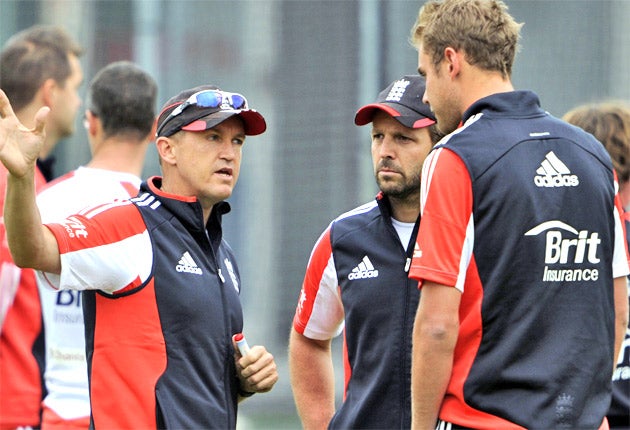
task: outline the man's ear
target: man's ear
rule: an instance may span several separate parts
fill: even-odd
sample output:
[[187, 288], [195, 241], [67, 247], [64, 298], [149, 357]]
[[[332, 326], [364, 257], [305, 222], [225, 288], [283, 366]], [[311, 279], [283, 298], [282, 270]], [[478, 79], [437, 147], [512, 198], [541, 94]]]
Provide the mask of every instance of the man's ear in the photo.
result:
[[40, 89], [41, 93], [42, 100], [45, 106], [52, 107], [54, 103], [54, 99], [56, 90], [57, 90], [58, 86], [57, 82], [54, 79], [50, 78], [45, 80]]
[[84, 125], [88, 134], [91, 136], [95, 135], [100, 124], [100, 120], [91, 110], [85, 110]]
[[463, 60], [462, 55], [464, 54], [460, 51], [458, 51], [451, 47], [447, 47], [444, 52], [444, 57], [446, 64], [446, 70], [448, 74], [451, 78], [457, 76], [460, 72], [462, 66], [461, 61]]
[[168, 164], [172, 165], [176, 164], [177, 159], [176, 156], [176, 141], [171, 137], [167, 137], [161, 136], [156, 138], [156, 148], [160, 158], [162, 162]]
[[155, 137], [157, 132], [157, 121], [153, 121], [153, 124], [148, 136], [149, 140], [152, 141], [156, 139]]

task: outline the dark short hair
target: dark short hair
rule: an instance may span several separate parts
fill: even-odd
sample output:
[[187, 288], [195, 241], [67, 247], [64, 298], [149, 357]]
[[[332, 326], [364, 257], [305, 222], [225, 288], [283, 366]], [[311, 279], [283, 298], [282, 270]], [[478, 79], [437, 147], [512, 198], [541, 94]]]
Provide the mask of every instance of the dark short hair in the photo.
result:
[[80, 56], [83, 52], [82, 48], [75, 42], [65, 30], [57, 26], [43, 25], [37, 25], [28, 28], [14, 35], [6, 42], [0, 55], [0, 87], [7, 95], [12, 105], [14, 110], [19, 110], [32, 101], [37, 91], [47, 79], [54, 79], [60, 86], [64, 86], [72, 71], [68, 56], [70, 55]]
[[151, 131], [155, 118], [157, 94], [157, 85], [155, 81], [149, 74], [133, 63], [126, 61], [120, 61], [109, 64], [98, 72], [92, 80], [87, 91], [86, 102], [86, 108], [100, 118], [106, 136], [135, 133], [139, 139], [144, 139]]

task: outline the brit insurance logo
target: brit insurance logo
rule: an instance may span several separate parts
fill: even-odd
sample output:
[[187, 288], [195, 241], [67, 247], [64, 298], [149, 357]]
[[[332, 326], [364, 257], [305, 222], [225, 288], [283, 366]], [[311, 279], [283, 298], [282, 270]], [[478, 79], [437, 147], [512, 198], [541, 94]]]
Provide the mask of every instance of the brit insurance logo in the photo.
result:
[[577, 175], [572, 174], [568, 167], [555, 155], [553, 151], [549, 151], [546, 155], [544, 160], [540, 163], [540, 167], [536, 171], [536, 175], [534, 179], [535, 186], [548, 188], [553, 187], [573, 187], [579, 185], [579, 179]]
[[373, 278], [378, 277], [379, 273], [375, 268], [371, 262], [367, 255], [362, 258], [362, 260], [348, 275], [348, 280], [355, 280], [360, 279]]
[[64, 227], [69, 238], [87, 238], [88, 234], [85, 226], [76, 216], [71, 216], [61, 224]]
[[[543, 236], [545, 240], [545, 265], [542, 277], [542, 282], [554, 282], [563, 281], [568, 282], [591, 281], [598, 281], [599, 271], [595, 266], [599, 262], [598, 251], [601, 240], [597, 232], [579, 231], [571, 226], [559, 220], [553, 220], [542, 223], [526, 232], [524, 236]], [[574, 267], [579, 264], [579, 268]]]

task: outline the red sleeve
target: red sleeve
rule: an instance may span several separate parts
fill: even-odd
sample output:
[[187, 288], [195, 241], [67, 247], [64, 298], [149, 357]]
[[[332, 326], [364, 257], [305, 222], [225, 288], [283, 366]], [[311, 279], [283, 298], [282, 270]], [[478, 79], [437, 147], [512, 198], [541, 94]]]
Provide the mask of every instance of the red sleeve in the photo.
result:
[[128, 201], [118, 201], [88, 208], [58, 223], [45, 224], [55, 236], [59, 249], [61, 261], [61, 275], [43, 274], [50, 287], [76, 290], [95, 289], [102, 290], [112, 294], [118, 294], [138, 286], [148, 279], [152, 272], [153, 256], [151, 241], [141, 214], [138, 208]]
[[[143, 233], [146, 229], [142, 216], [136, 207], [130, 202], [126, 200], [119, 200], [86, 208], [77, 214], [68, 217], [63, 221], [46, 224], [56, 237], [58, 243], [60, 254], [68, 253], [81, 250], [115, 243], [135, 235]], [[124, 218], [127, 222], [119, 222]]]
[[330, 226], [320, 237], [314, 247], [306, 270], [299, 301], [293, 321], [293, 326], [297, 332], [311, 338], [320, 339], [330, 339], [339, 333], [343, 319], [343, 308], [338, 293], [337, 277], [332, 258], [332, 250], [330, 240]]
[[472, 186], [468, 170], [459, 156], [444, 147], [432, 152], [425, 162], [422, 174], [422, 191], [421, 196], [422, 216], [409, 276], [421, 282], [426, 280], [450, 286], [455, 286], [459, 277], [465, 274], [467, 264], [472, 254], [472, 236]]

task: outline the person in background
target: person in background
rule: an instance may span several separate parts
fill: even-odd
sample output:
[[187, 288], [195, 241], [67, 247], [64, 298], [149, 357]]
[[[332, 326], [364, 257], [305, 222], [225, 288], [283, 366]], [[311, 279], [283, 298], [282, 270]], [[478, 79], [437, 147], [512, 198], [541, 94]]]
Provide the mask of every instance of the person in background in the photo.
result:
[[412, 428], [422, 429], [443, 428], [594, 428], [603, 427], [611, 396], [611, 376], [628, 322], [628, 296], [626, 277], [630, 271], [620, 203], [613, 168], [606, 150], [593, 136], [541, 110], [538, 97], [530, 91], [515, 91], [510, 79], [521, 27], [500, 0], [446, 0], [425, 2], [412, 31], [412, 40], [418, 51], [418, 72], [426, 78], [425, 102], [429, 104], [445, 137], [425, 159], [421, 186], [422, 218], [409, 276], [419, 281], [421, 292], [413, 333], [412, 386]]
[[[39, 151], [35, 173], [35, 188], [39, 189], [52, 175], [50, 153], [58, 142], [74, 132], [75, 120], [81, 101], [77, 92], [84, 78], [79, 60], [83, 50], [63, 29], [55, 26], [36, 25], [14, 35], [4, 45], [0, 54], [0, 86], [13, 105], [17, 118], [25, 127], [33, 127], [35, 113], [43, 106], [50, 108], [46, 137]], [[33, 270], [20, 270], [14, 265], [7, 246], [3, 219], [0, 220], [0, 429], [12, 429], [24, 426], [39, 427], [41, 417], [41, 402], [45, 392], [43, 384], [44, 354], [41, 309]], [[6, 168], [0, 165], [0, 212], [3, 212], [7, 175]]]
[[8, 240], [16, 265], [38, 269], [38, 276], [55, 288], [82, 291], [91, 404], [91, 426], [98, 428], [235, 428], [238, 401], [257, 393], [270, 391], [278, 378], [274, 357], [260, 344], [238, 353], [233, 337], [243, 330], [243, 316], [239, 296], [242, 287], [234, 254], [222, 236], [221, 219], [231, 209], [227, 202], [238, 179], [245, 136], [263, 134], [267, 125], [262, 115], [249, 107], [245, 96], [205, 85], [180, 92], [166, 102], [158, 116], [156, 145], [163, 175], [143, 181], [138, 197], [88, 207], [60, 222], [42, 225], [34, 194], [34, 163], [43, 141], [47, 107], [37, 112], [35, 129], [26, 131], [13, 114], [6, 96], [0, 91], [0, 160], [9, 171], [5, 215]]
[[[410, 379], [411, 365], [411, 332], [419, 295], [417, 282], [408, 278], [408, 268], [420, 219], [420, 174], [424, 158], [440, 137], [435, 128], [435, 119], [428, 106], [422, 102], [425, 80], [416, 75], [402, 77], [389, 84], [378, 96], [375, 102], [359, 108], [354, 121], [360, 126], [372, 123], [371, 148], [375, 178], [380, 190], [375, 200], [341, 215], [332, 222], [316, 242], [308, 264], [290, 336], [289, 355], [291, 382], [298, 411], [305, 429], [342, 428], [409, 428], [411, 423]], [[334, 373], [331, 352], [331, 341], [344, 330], [344, 360], [345, 380], [344, 403], [335, 411]]]
[[[620, 199], [625, 211], [625, 222], [628, 245], [630, 246], [630, 105], [620, 101], [608, 101], [599, 103], [581, 105], [567, 112], [562, 118], [568, 122], [579, 127], [592, 134], [602, 143], [610, 155], [618, 178]], [[613, 390], [611, 406], [607, 414], [609, 424], [612, 429], [630, 429], [630, 325], [624, 339], [613, 377]]]
[[[108, 65], [98, 72], [89, 85], [86, 98], [85, 122], [92, 158], [86, 165], [66, 174], [47, 184], [38, 195], [37, 203], [42, 216], [42, 222], [60, 221], [86, 207], [119, 199], [128, 199], [137, 195], [141, 181], [140, 177], [147, 148], [155, 134], [154, 124], [156, 112], [157, 84], [149, 74], [131, 62], [119, 61]], [[83, 316], [80, 292], [68, 290], [54, 291], [39, 280], [38, 284], [44, 320], [46, 353], [45, 379], [47, 394], [43, 402], [42, 430], [88, 429], [90, 421], [90, 410]]]

